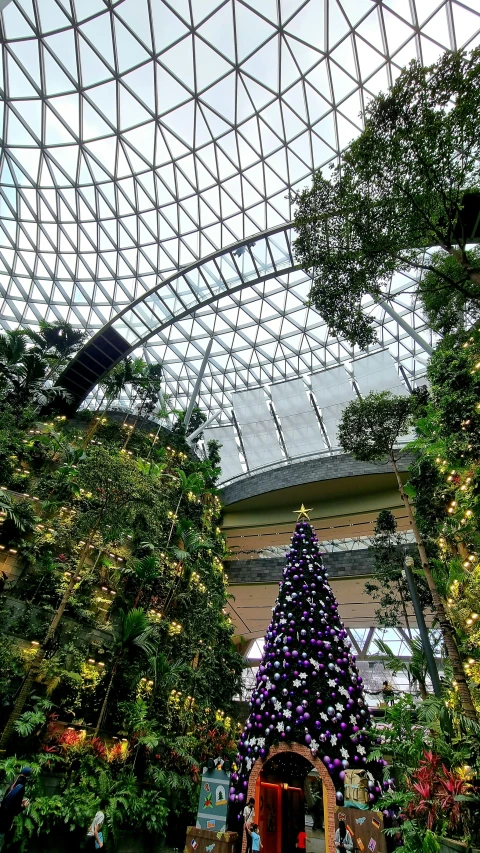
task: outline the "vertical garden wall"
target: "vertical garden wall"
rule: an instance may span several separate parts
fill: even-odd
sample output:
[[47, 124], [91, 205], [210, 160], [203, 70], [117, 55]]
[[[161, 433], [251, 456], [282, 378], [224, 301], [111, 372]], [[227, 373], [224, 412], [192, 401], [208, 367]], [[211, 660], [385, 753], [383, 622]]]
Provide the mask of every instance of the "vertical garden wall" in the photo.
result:
[[[9, 783], [20, 765], [28, 761], [33, 770], [30, 808], [15, 821], [14, 835], [22, 849], [54, 844], [56, 836], [82, 836], [103, 801], [112, 843], [124, 826], [160, 839], [194, 817], [199, 767], [207, 756], [234, 752], [237, 729], [232, 698], [238, 689], [242, 662], [232, 642], [233, 629], [225, 610], [227, 594], [223, 569], [224, 539], [218, 527], [221, 507], [215, 484], [218, 473], [216, 448], [203, 460], [192, 452], [181, 425], [173, 431], [146, 419], [148, 412], [158, 412], [158, 376], [151, 377], [145, 364], [136, 363], [137, 387], [130, 417], [81, 411], [69, 420], [55, 413], [54, 393], [38, 398], [38, 387], [26, 382], [25, 359], [33, 359], [41, 383], [50, 368], [49, 359], [23, 336], [7, 335], [3, 340], [3, 380], [0, 395], [0, 567], [4, 572], [0, 602], [1, 758], [2, 785]], [[122, 367], [110, 380], [104, 405], [112, 405], [112, 391], [135, 381], [132, 370], [121, 379]]]

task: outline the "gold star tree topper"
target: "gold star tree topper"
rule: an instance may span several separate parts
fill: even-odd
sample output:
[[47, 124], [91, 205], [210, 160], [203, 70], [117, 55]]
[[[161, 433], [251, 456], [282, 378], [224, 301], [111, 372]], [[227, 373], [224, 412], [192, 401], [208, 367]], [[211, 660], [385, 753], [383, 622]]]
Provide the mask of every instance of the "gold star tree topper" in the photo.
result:
[[301, 520], [303, 518], [305, 518], [310, 521], [310, 519], [308, 513], [314, 510], [313, 509], [313, 508], [306, 509], [303, 503], [302, 502], [301, 508], [298, 510], [292, 511], [298, 515], [297, 522]]

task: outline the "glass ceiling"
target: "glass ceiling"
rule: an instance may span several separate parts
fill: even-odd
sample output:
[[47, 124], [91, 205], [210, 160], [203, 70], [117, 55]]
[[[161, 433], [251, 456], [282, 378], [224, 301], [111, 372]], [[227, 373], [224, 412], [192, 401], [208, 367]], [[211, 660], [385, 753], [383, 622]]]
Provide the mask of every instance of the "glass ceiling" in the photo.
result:
[[[480, 0], [256, 0], [12, 0], [3, 11], [0, 80], [3, 138], [0, 163], [0, 321], [4, 328], [35, 325], [41, 319], [65, 319], [94, 333], [130, 303], [178, 270], [231, 244], [292, 220], [289, 192], [306, 185], [313, 167], [326, 167], [361, 129], [360, 113], [373, 95], [387, 88], [412, 57], [433, 63], [442, 51], [480, 44]], [[201, 389], [201, 406], [207, 410], [229, 407], [232, 391], [297, 376], [351, 359], [355, 354], [346, 343], [331, 337], [319, 314], [304, 305], [310, 281], [298, 271], [229, 294], [163, 329], [143, 344], [146, 359], [164, 363], [167, 388], [175, 405], [185, 408], [212, 333], [215, 339]], [[425, 370], [426, 353], [380, 306], [364, 306], [380, 323], [380, 341], [413, 379]], [[407, 276], [392, 281], [393, 308], [431, 343]]]

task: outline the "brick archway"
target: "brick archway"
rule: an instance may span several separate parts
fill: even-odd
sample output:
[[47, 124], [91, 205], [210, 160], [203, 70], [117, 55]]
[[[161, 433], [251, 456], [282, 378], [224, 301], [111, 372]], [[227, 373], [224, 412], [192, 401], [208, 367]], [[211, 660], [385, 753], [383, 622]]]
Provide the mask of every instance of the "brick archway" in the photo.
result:
[[[291, 752], [297, 753], [308, 761], [318, 772], [322, 780], [325, 800], [325, 831], [326, 853], [334, 853], [335, 849], [334, 841], [335, 831], [335, 817], [336, 795], [333, 782], [323, 762], [318, 758], [313, 756], [308, 748], [295, 742], [291, 744], [281, 744], [271, 748], [267, 756], [256, 760], [250, 773], [247, 796], [247, 800], [252, 797], [255, 799], [257, 780], [265, 764], [272, 758], [280, 753]], [[245, 836], [242, 841], [242, 853], [246, 851], [246, 841]]]

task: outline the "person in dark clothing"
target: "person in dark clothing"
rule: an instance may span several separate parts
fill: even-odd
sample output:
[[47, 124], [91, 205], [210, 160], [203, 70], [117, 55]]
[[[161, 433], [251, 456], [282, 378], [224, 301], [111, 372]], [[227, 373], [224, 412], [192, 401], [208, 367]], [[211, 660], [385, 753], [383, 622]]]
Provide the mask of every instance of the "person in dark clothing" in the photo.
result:
[[10, 831], [15, 817], [25, 808], [29, 806], [29, 800], [25, 798], [25, 788], [31, 776], [32, 771], [30, 767], [26, 766], [21, 771], [18, 777], [10, 786], [7, 790], [0, 805], [0, 852], [4, 846], [6, 834]]

